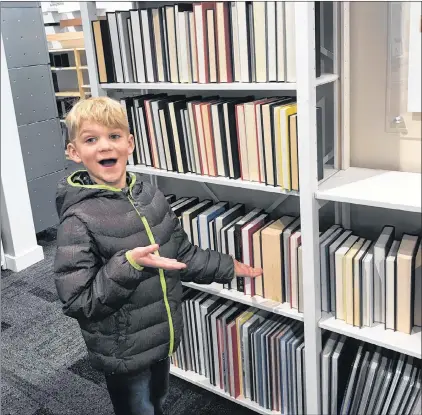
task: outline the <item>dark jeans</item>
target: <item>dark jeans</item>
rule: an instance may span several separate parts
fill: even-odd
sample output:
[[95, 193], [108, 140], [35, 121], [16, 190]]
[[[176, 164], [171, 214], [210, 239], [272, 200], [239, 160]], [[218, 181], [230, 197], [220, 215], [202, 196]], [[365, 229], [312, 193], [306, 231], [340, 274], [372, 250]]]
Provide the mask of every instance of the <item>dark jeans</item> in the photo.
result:
[[169, 368], [170, 362], [168, 358], [154, 364], [144, 371], [137, 374], [125, 375], [106, 375], [106, 380], [107, 386], [116, 415], [163, 415], [162, 406], [169, 389]]

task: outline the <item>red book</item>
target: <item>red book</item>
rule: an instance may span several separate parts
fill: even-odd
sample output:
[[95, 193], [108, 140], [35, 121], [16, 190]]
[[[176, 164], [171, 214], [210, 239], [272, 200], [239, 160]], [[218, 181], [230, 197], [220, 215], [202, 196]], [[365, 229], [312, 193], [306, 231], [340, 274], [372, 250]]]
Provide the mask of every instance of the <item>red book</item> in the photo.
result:
[[231, 36], [229, 19], [230, 20], [229, 4], [226, 2], [216, 2], [216, 37], [217, 49], [218, 71], [218, 81], [223, 83], [228, 82], [233, 82], [231, 48], [231, 44], [230, 37]]
[[239, 368], [239, 359], [238, 348], [239, 346], [237, 329], [236, 324], [230, 326], [231, 335], [232, 339], [232, 347], [233, 353], [232, 357], [233, 361], [234, 381], [234, 388], [233, 395], [236, 399], [241, 393], [240, 389]]
[[146, 100], [145, 103], [146, 117], [147, 119], [148, 137], [152, 154], [152, 163], [155, 168], [160, 168], [156, 143], [154, 128], [153, 121], [152, 117], [151, 102], [150, 100]]

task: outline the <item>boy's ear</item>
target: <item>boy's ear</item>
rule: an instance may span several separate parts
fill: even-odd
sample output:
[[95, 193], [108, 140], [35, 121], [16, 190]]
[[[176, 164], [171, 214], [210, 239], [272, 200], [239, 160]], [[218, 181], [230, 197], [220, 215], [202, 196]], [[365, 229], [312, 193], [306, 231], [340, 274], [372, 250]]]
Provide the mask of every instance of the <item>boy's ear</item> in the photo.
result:
[[75, 146], [71, 141], [67, 146], [67, 150], [69, 158], [73, 161], [77, 163], [81, 163], [82, 161], [82, 160], [78, 154], [78, 153]]
[[128, 139], [129, 143], [128, 150], [128, 155], [132, 154], [135, 148], [134, 137], [132, 134], [129, 134]]

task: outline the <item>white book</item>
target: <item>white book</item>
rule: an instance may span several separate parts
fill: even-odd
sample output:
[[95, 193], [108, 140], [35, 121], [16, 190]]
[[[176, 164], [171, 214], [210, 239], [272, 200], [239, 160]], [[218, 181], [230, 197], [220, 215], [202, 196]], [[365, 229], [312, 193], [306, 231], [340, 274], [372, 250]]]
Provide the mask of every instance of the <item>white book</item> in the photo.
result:
[[141, 83], [146, 81], [145, 72], [144, 51], [141, 30], [141, 23], [140, 19], [139, 10], [131, 10], [130, 14], [132, 25], [133, 41], [134, 51], [134, 55], [136, 67], [136, 74], [137, 82], [141, 82]]
[[221, 245], [221, 249], [220, 252], [222, 253], [229, 254], [229, 248], [227, 244], [226, 246], [226, 239], [224, 236], [226, 231], [227, 233], [229, 229], [233, 227], [233, 231], [234, 233], [234, 229], [233, 225], [235, 225], [242, 217], [243, 216], [239, 216], [227, 225], [221, 229], [220, 234]]
[[296, 82], [296, 37], [295, 32], [296, 28], [295, 17], [295, 2], [291, 1], [287, 1], [285, 4], [285, 40], [286, 44], [285, 48], [286, 58], [286, 82]]
[[192, 221], [192, 228], [193, 240], [193, 244], [199, 247], [200, 245], [199, 239], [198, 224], [198, 217], [195, 217]]
[[237, 218], [239, 218], [243, 215], [244, 211], [244, 204], [239, 203], [234, 206], [221, 215], [216, 218], [215, 222], [215, 226], [217, 245], [217, 250], [221, 252], [222, 246], [221, 232], [223, 227]]
[[210, 244], [210, 248], [211, 250], [215, 250], [215, 240], [214, 227], [215, 221], [213, 220], [208, 223], [208, 229]]
[[185, 127], [187, 134], [187, 139], [189, 151], [191, 166], [191, 171], [194, 173], [199, 173], [196, 169], [196, 165], [195, 152], [192, 133], [191, 128], [191, 126], [189, 118], [189, 113], [187, 109], [183, 110], [184, 117]]
[[218, 103], [211, 105], [212, 126], [213, 130], [214, 144], [215, 156], [217, 167], [217, 176], [225, 176], [225, 172], [224, 163], [222, 143], [221, 139], [222, 131], [220, 130], [219, 113], [219, 109], [222, 106]]
[[153, 42], [151, 38], [152, 28], [150, 24], [150, 21], [147, 9], [141, 9], [142, 34], [143, 38], [146, 68], [146, 76], [147, 82], [155, 82], [155, 76], [153, 64]]
[[137, 78], [136, 67], [135, 56], [134, 43], [132, 27], [132, 22], [130, 17], [128, 18], [127, 19], [127, 27], [128, 35], [130, 50], [130, 62], [132, 69], [132, 76], [133, 82], [138, 82]]
[[285, 2], [280, 2], [276, 1], [276, 24], [277, 30], [276, 34], [277, 38], [277, 52], [276, 56], [277, 60], [277, 82], [286, 82], [286, 67], [285, 38]]
[[[256, 82], [267, 82], [267, 74], [268, 70], [267, 61], [267, 40], [266, 25], [267, 27], [266, 18], [266, 2], [254, 1], [256, 2], [252, 2], [253, 12], [253, 22], [248, 22], [253, 24], [253, 32], [255, 59], [254, 58], [255, 64], [254, 66], [255, 70]], [[262, 21], [260, 17], [264, 18]]]
[[124, 83], [123, 67], [121, 55], [120, 51], [119, 32], [117, 24], [117, 20], [116, 13], [107, 13], [107, 17], [109, 28], [110, 38], [112, 47], [114, 67], [115, 68], [116, 82], [119, 83]]
[[196, 35], [196, 39], [198, 59], [198, 76], [199, 83], [207, 83], [207, 78], [206, 74], [208, 69], [205, 66], [205, 52], [204, 45], [206, 40], [204, 35], [204, 31], [205, 23], [203, 20], [202, 5], [195, 3], [193, 7], [195, 19]]
[[202, 325], [202, 320], [200, 319], [201, 313], [201, 304], [205, 303], [208, 298], [209, 298], [210, 294], [206, 294], [206, 295], [199, 298], [194, 302], [195, 313], [195, 317], [197, 321], [198, 343], [200, 369], [199, 373], [205, 376], [205, 346], [203, 338], [204, 336], [205, 326]]
[[268, 82], [277, 81], [277, 35], [278, 27], [276, 19], [277, 18], [276, 11], [276, 1], [267, 1], [266, 4], [267, 32], [266, 47], [267, 53], [268, 75]]
[[338, 396], [339, 392], [338, 388], [339, 382], [339, 377], [343, 375], [340, 372], [341, 369], [339, 361], [343, 352], [343, 349], [347, 340], [346, 336], [342, 335], [339, 340], [331, 357], [331, 392], [331, 412], [326, 413], [337, 414], [339, 409], [338, 406]]
[[165, 153], [163, 135], [162, 137], [161, 125], [159, 115], [159, 101], [155, 100], [151, 100], [151, 108], [155, 133], [156, 140], [157, 144], [160, 167], [162, 169], [168, 170], [167, 162]]
[[231, 11], [230, 15], [231, 19], [232, 43], [233, 63], [234, 71], [233, 76], [234, 74], [234, 82], [241, 82], [240, 56], [239, 35], [238, 23], [238, 19], [237, 2], [230, 2]]
[[264, 145], [264, 141], [262, 125], [261, 120], [262, 122], [262, 105], [255, 105], [255, 113], [257, 122], [256, 123], [256, 128], [258, 143], [258, 156], [260, 171], [261, 182], [265, 182], [265, 166]]
[[300, 226], [300, 218], [298, 218], [289, 225], [284, 229], [283, 234], [283, 251], [284, 259], [283, 257], [284, 280], [285, 290], [284, 290], [286, 297], [286, 302], [291, 303], [291, 295], [290, 297], [291, 289], [291, 281], [290, 274], [291, 270], [290, 257], [290, 238], [293, 232], [297, 230]]
[[331, 409], [331, 386], [330, 382], [331, 378], [331, 356], [335, 349], [337, 343], [339, 339], [339, 334], [335, 333], [331, 333], [331, 334], [323, 348], [321, 355], [321, 380], [322, 402], [322, 414], [329, 414]]
[[134, 81], [133, 76], [131, 61], [130, 50], [129, 38], [128, 33], [128, 23], [127, 18], [130, 17], [130, 13], [125, 11], [116, 12], [117, 23], [119, 34], [120, 46], [120, 50], [122, 61], [123, 71], [124, 77], [124, 81], [128, 83]]
[[384, 387], [384, 383], [387, 375], [387, 371], [389, 363], [389, 358], [386, 356], [382, 356], [378, 371], [373, 388], [371, 392], [370, 400], [367, 409], [367, 414], [373, 414], [374, 412], [375, 405], [377, 402], [381, 388]]
[[373, 284], [374, 280], [373, 278], [374, 266], [374, 247], [373, 245], [365, 256], [363, 260], [362, 269], [362, 305], [363, 303], [362, 311], [363, 315], [362, 320], [364, 326], [371, 327], [374, 325], [374, 316], [373, 312], [374, 308], [374, 288]]
[[299, 280], [298, 249], [301, 243], [301, 233], [299, 229], [298, 231], [294, 232], [290, 239], [290, 249], [289, 247], [290, 255], [290, 261], [291, 283], [291, 289], [292, 293], [291, 298], [291, 307], [298, 310], [299, 296]]
[[135, 110], [134, 106], [130, 106], [130, 115], [132, 119], [133, 125], [133, 134], [134, 138], [135, 148], [134, 152], [136, 153], [138, 162], [139, 163], [141, 159], [140, 143], [138, 129], [137, 122], [135, 114]]
[[218, 216], [226, 210], [228, 206], [228, 202], [220, 202], [201, 213], [198, 217], [198, 223], [200, 243], [200, 247], [205, 250], [210, 248], [210, 238], [208, 225], [210, 221], [214, 220]]
[[383, 229], [381, 234], [375, 244], [374, 251], [374, 322], [385, 323], [385, 261], [387, 254], [394, 239], [394, 227], [386, 226]]
[[[178, 56], [179, 78], [181, 83], [188, 83], [190, 79], [189, 75], [188, 60], [188, 42], [187, 22], [188, 16], [187, 12], [177, 12], [176, 17], [178, 20], [177, 41], [178, 51]], [[177, 8], [177, 5], [174, 7]]]
[[168, 135], [167, 127], [164, 110], [160, 109], [159, 111], [159, 115], [161, 130], [163, 141], [165, 157], [167, 163], [167, 167], [169, 171], [173, 171], [174, 167], [171, 158]]
[[198, 149], [197, 134], [196, 135], [195, 121], [193, 109], [192, 101], [191, 101], [187, 103], [187, 107], [188, 115], [190, 126], [190, 130], [193, 147], [195, 166], [195, 171], [197, 174], [201, 174], [201, 169], [200, 158]]
[[146, 165], [151, 167], [152, 163], [151, 154], [149, 147], [148, 137], [143, 109], [144, 108], [140, 107], [138, 109], [138, 115], [140, 123], [140, 128], [142, 135], [142, 140], [145, 153]]
[[248, 155], [247, 138], [246, 127], [245, 112], [245, 108], [243, 104], [241, 104], [236, 106], [236, 113], [238, 121], [237, 126], [238, 124], [237, 134], [238, 132], [238, 139], [240, 150], [240, 155], [242, 178], [244, 180], [249, 181], [250, 177], [249, 170]]
[[187, 167], [188, 171], [193, 171], [191, 155], [190, 148], [190, 143], [188, 139], [187, 127], [186, 123], [185, 114], [185, 110], [181, 109], [180, 112], [181, 117], [182, 133], [183, 136], [181, 138], [185, 144], [186, 154], [187, 163]]
[[193, 348], [192, 350], [194, 355], [193, 357], [194, 371], [199, 373], [200, 369], [199, 359], [198, 346], [198, 338], [197, 336], [198, 332], [196, 322], [196, 317], [194, 305], [195, 300], [206, 295], [206, 293], [199, 293], [191, 298], [188, 302], [189, 309], [191, 320], [192, 340], [192, 344]]
[[336, 283], [335, 260], [335, 252], [346, 239], [351, 235], [352, 231], [345, 230], [329, 247], [330, 281], [330, 290], [331, 304], [332, 312], [336, 311]]
[[240, 82], [250, 82], [251, 80], [250, 72], [249, 67], [250, 51], [248, 49], [248, 36], [247, 17], [246, 2], [242, 1], [237, 2], [237, 8], [238, 18], [237, 20], [238, 30], [240, 65]]
[[367, 408], [369, 404], [370, 394], [373, 388], [376, 378], [378, 374], [378, 368], [381, 362], [381, 348], [377, 347], [375, 351], [369, 364], [368, 371], [366, 378], [365, 386], [364, 386], [360, 401], [358, 413], [361, 414], [367, 414]]
[[231, 146], [230, 139], [229, 117], [228, 112], [228, 107], [227, 103], [223, 103], [224, 119], [224, 124], [226, 140], [226, 149], [228, 156], [229, 172], [229, 176], [232, 177], [234, 176], [234, 172], [233, 159]]
[[234, 259], [235, 255], [235, 241], [234, 236], [235, 228], [234, 226], [227, 231], [228, 239], [228, 254], [232, 256]]
[[193, 243], [193, 228], [192, 226], [193, 218], [197, 217], [199, 214], [209, 207], [213, 203], [209, 200], [204, 200], [195, 206], [187, 210], [182, 213], [182, 218], [183, 228], [187, 235], [190, 242]]
[[327, 312], [331, 312], [331, 295], [330, 286], [331, 282], [330, 277], [330, 261], [329, 248], [332, 243], [344, 232], [343, 228], [338, 228], [328, 237], [320, 243], [320, 267], [321, 301], [321, 307], [322, 311]]
[[396, 294], [395, 290], [396, 278], [397, 254], [400, 243], [400, 241], [394, 241], [391, 246], [390, 250], [386, 259], [386, 263], [385, 267], [386, 273], [386, 313], [385, 328], [395, 330], [395, 298]]
[[[195, 118], [197, 125], [197, 133], [198, 143], [200, 154], [205, 155], [206, 153], [206, 148], [205, 139], [202, 119], [201, 106], [199, 105], [194, 106]], [[206, 159], [203, 155], [202, 166], [203, 174], [208, 176], [209, 172], [208, 167], [208, 162], [207, 164]]]
[[343, 283], [345, 275], [345, 269], [343, 260], [345, 256], [354, 243], [358, 240], [358, 236], [351, 235], [339, 248], [335, 253], [335, 265], [336, 287], [336, 319], [345, 320], [346, 315], [345, 312], [343, 298]]
[[396, 410], [397, 406], [397, 412], [395, 413], [403, 414], [407, 413], [406, 409], [407, 409], [409, 399], [412, 391], [416, 382], [416, 377], [418, 373], [418, 368], [416, 367], [412, 367], [411, 375], [407, 383], [407, 385], [408, 386], [404, 385], [404, 390], [401, 396], [400, 396], [398, 392], [395, 399], [398, 400], [402, 397], [401, 402], [399, 402], [396, 407], [392, 407], [392, 410]]

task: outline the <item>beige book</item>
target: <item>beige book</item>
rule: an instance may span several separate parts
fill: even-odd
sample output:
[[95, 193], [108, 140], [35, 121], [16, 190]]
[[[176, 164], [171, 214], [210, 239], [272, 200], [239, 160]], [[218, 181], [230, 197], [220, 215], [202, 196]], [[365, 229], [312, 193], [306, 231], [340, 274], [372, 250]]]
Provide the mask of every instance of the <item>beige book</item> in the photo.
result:
[[345, 315], [343, 293], [343, 286], [345, 271], [345, 262], [344, 260], [345, 256], [349, 250], [358, 239], [358, 236], [351, 235], [337, 250], [335, 253], [335, 269], [336, 291], [336, 318], [338, 319], [345, 320]]
[[207, 162], [206, 151], [204, 133], [202, 118], [201, 104], [194, 105], [195, 118], [197, 126], [197, 132], [198, 144], [200, 154], [201, 166], [201, 170], [205, 176], [209, 174], [208, 169], [208, 164]]
[[226, 35], [229, 33], [225, 23], [225, 9], [226, 5], [222, 2], [216, 2], [216, 24], [217, 46], [218, 62], [219, 78], [219, 82], [228, 82], [227, 63], [227, 46], [230, 42], [226, 42]]
[[286, 82], [286, 56], [285, 33], [285, 2], [280, 2], [276, 1], [276, 18], [277, 30], [276, 34], [277, 40], [277, 82]]
[[405, 333], [410, 334], [413, 327], [413, 317], [414, 311], [412, 305], [412, 297], [414, 294], [412, 291], [412, 278], [414, 278], [414, 269], [418, 237], [413, 235], [404, 234], [397, 255], [397, 268], [396, 303], [396, 330]]
[[196, 134], [195, 122], [193, 106], [193, 102], [188, 102], [187, 105], [188, 115], [190, 127], [192, 138], [193, 147], [195, 163], [195, 169], [194, 169], [197, 174], [201, 174], [201, 169], [199, 153], [198, 147], [197, 132]]
[[178, 66], [176, 40], [176, 22], [175, 11], [174, 6], [166, 6], [165, 11], [166, 9], [167, 38], [168, 37], [169, 60], [170, 66], [170, 81], [176, 83], [180, 82], [179, 81]]
[[268, 185], [275, 185], [274, 179], [273, 153], [272, 145], [271, 132], [271, 124], [270, 103], [262, 105], [262, 109], [263, 133], [263, 137], [265, 156], [265, 160], [266, 180]]
[[418, 248], [415, 261], [415, 281], [414, 288], [415, 286], [414, 293], [414, 325], [420, 327], [422, 326], [422, 242], [420, 242]]
[[201, 105], [202, 120], [203, 126], [205, 145], [208, 163], [208, 172], [210, 176], [217, 176], [217, 173], [214, 162], [215, 158], [214, 153], [214, 148], [212, 126], [212, 121], [210, 118], [210, 110], [209, 112], [211, 102]]
[[385, 261], [385, 305], [386, 309], [385, 314], [385, 328], [388, 329], [395, 330], [395, 298], [396, 294], [395, 290], [396, 282], [396, 276], [397, 254], [400, 243], [400, 241], [394, 241], [391, 245], [390, 251], [389, 251]]
[[300, 229], [294, 233], [290, 238], [290, 264], [291, 286], [291, 304], [292, 308], [298, 309], [299, 297], [299, 272], [298, 249], [301, 242], [301, 233]]
[[280, 168], [276, 168], [282, 173], [279, 177], [280, 183], [283, 188], [290, 191], [292, 187], [291, 180], [290, 151], [291, 146], [290, 142], [289, 125], [289, 116], [297, 113], [297, 104], [288, 104], [290, 105], [283, 106], [280, 110], [280, 137], [281, 151], [277, 151], [277, 163], [280, 163]]
[[[255, 313], [258, 310], [250, 307], [247, 311], [243, 312], [240, 316], [236, 318], [236, 328], [238, 340], [241, 339], [241, 326], [247, 321], [252, 318]], [[239, 370], [238, 376], [240, 387], [240, 391], [243, 391], [243, 365], [241, 364], [242, 360], [241, 348], [239, 344], [238, 350], [238, 354]]]
[[210, 82], [218, 82], [217, 71], [217, 60], [215, 38], [214, 12], [214, 10], [206, 10], [207, 24], [207, 38], [208, 46], [209, 62], [209, 66]]
[[[261, 250], [262, 231], [273, 223], [273, 220], [265, 226], [257, 231], [253, 235], [253, 266], [256, 268], [262, 268], [262, 248]], [[264, 273], [260, 276], [255, 278], [255, 295], [263, 297], [264, 295]]]
[[190, 40], [190, 47], [191, 59], [190, 59], [192, 66], [191, 71], [192, 69], [192, 81], [195, 83], [199, 82], [198, 81], [198, 65], [197, 46], [196, 42], [195, 23], [194, 13], [193, 12], [189, 12], [189, 18]]
[[304, 312], [303, 299], [303, 273], [302, 250], [302, 246], [301, 244], [298, 248], [298, 310], [301, 314], [302, 313]]
[[357, 254], [364, 243], [366, 239], [360, 238], [350, 249], [344, 257], [344, 264], [343, 297], [343, 305], [345, 312], [345, 320], [347, 324], [353, 325], [353, 273], [354, 259]]
[[283, 272], [283, 241], [282, 236], [284, 229], [296, 218], [292, 216], [283, 216], [283, 217], [275, 221], [269, 226], [263, 230], [261, 234], [262, 240], [262, 260], [265, 277], [264, 292], [264, 297], [278, 302], [282, 302], [285, 296], [282, 278]]
[[100, 23], [100, 21], [93, 21], [93, 33], [95, 40], [95, 47], [96, 51], [97, 63], [99, 75], [99, 83], [107, 83], [107, 75], [105, 63], [103, 44]]
[[291, 189], [294, 190], [299, 191], [299, 175], [298, 152], [298, 147], [297, 124], [297, 114], [294, 114], [289, 117], [290, 131], [290, 153], [291, 175]]
[[361, 263], [371, 244], [371, 240], [367, 240], [363, 245], [357, 254], [354, 258], [353, 271], [353, 325], [359, 327], [363, 326], [361, 322], [363, 318], [361, 310], [363, 307], [363, 299], [362, 292], [363, 288], [362, 279], [363, 275], [361, 275], [362, 271]]
[[246, 141], [248, 162], [249, 174], [249, 181], [260, 182], [260, 169], [258, 148], [257, 135], [256, 120], [255, 105], [263, 101], [259, 101], [248, 102], [244, 104], [244, 113], [246, 133]]
[[254, 36], [255, 48], [254, 46], [255, 57], [256, 82], [267, 82], [267, 50], [266, 39], [267, 35], [266, 30], [266, 3], [262, 1], [257, 1], [252, 3], [253, 5], [253, 22]]

